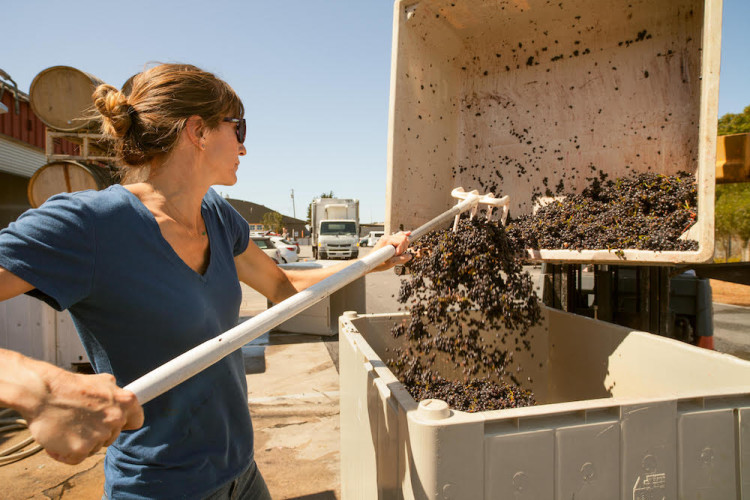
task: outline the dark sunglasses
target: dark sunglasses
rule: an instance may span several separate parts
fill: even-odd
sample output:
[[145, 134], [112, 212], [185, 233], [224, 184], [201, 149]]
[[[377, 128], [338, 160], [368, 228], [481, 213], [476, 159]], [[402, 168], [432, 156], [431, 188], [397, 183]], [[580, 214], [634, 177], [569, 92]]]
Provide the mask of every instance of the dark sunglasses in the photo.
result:
[[246, 128], [246, 121], [244, 118], [240, 119], [241, 118], [223, 118], [223, 122], [230, 122], [236, 124], [236, 129], [235, 131], [237, 140], [240, 144], [244, 143], [246, 136], [247, 129]]

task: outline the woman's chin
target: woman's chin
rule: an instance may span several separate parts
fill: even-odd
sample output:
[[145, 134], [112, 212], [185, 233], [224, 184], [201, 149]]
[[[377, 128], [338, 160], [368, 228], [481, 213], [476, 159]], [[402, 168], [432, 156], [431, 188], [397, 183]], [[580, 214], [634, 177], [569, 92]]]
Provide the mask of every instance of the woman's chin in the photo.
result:
[[214, 185], [228, 186], [232, 186], [236, 184], [238, 181], [236, 174], [216, 182]]

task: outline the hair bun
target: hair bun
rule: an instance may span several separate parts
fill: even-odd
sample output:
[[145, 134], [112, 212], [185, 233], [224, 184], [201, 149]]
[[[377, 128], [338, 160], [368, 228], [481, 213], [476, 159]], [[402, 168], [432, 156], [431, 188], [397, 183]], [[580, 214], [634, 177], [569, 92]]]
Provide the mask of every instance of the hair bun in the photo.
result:
[[128, 102], [128, 97], [118, 89], [108, 84], [103, 84], [98, 86], [94, 92], [93, 97], [95, 107], [103, 117], [102, 130], [104, 134], [119, 138], [124, 137], [130, 128], [132, 121], [132, 114], [136, 111]]

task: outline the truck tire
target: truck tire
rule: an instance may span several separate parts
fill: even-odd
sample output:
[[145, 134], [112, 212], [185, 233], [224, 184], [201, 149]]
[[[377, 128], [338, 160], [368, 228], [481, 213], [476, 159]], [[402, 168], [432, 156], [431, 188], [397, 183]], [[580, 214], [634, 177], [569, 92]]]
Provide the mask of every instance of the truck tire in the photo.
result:
[[353, 257], [350, 257], [354, 259], [358, 258], [359, 253], [358, 249], [354, 249], [352, 252], [351, 256]]

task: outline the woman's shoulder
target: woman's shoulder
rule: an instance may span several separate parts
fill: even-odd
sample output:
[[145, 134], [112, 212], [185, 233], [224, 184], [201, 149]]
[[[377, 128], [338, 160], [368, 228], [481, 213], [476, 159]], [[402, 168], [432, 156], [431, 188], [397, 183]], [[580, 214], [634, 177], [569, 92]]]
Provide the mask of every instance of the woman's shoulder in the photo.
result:
[[203, 199], [203, 205], [210, 211], [218, 214], [222, 217], [229, 217], [234, 218], [240, 216], [232, 205], [223, 196], [216, 192], [213, 188], [210, 188]]
[[83, 220], [93, 221], [113, 215], [127, 213], [124, 208], [132, 204], [129, 198], [129, 193], [120, 185], [114, 185], [102, 190], [89, 190], [56, 194], [44, 202], [39, 208], [28, 211], [40, 215], [45, 215], [57, 218], [73, 218]]
[[113, 185], [101, 190], [87, 190], [68, 193], [62, 193], [54, 195], [44, 202], [39, 208], [54, 209], [62, 209], [67, 207], [76, 208], [93, 212], [101, 211], [113, 207], [121, 206], [128, 203], [127, 194], [129, 193], [120, 185]]
[[231, 206], [225, 198], [218, 193], [212, 188], [209, 188], [206, 194], [203, 199], [203, 201], [206, 205], [216, 207], [220, 207]]

